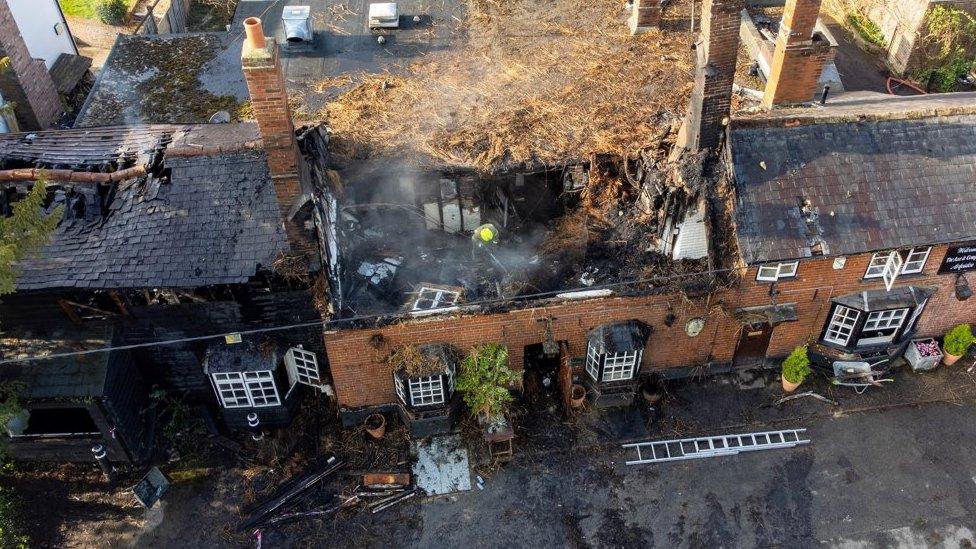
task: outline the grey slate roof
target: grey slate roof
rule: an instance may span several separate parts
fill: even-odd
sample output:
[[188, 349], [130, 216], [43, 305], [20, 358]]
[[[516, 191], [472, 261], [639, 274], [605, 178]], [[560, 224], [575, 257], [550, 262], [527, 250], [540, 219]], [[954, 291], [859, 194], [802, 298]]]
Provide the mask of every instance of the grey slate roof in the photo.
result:
[[[843, 255], [879, 250], [976, 239], [976, 114], [963, 114], [910, 119], [811, 124], [785, 128], [783, 123], [762, 127], [752, 125], [733, 129], [731, 142], [737, 200], [735, 218], [739, 248], [746, 264], [811, 256], [810, 236], [819, 233], [826, 245], [825, 255]], [[799, 204], [808, 199], [818, 215], [812, 227], [800, 216]]]
[[[256, 134], [252, 124], [181, 128], [168, 134], [169, 149], [181, 148], [182, 154], [164, 156], [164, 167], [171, 170], [168, 181], [149, 176], [132, 179], [120, 183], [104, 217], [98, 210], [89, 184], [75, 184], [77, 189], [88, 193], [83, 215], [65, 219], [39, 256], [21, 262], [17, 290], [65, 288], [145, 288], [156, 287], [183, 288], [245, 282], [262, 267], [269, 268], [278, 254], [287, 250], [287, 242], [274, 190], [263, 151], [244, 150], [185, 156], [194, 145], [227, 146], [235, 141], [245, 143]], [[87, 148], [77, 161], [98, 153]], [[147, 131], [155, 136], [160, 127], [149, 127]], [[54, 144], [70, 143], [63, 135]], [[114, 148], [120, 146], [114, 140], [106, 146]], [[0, 162], [4, 152], [0, 141]]]

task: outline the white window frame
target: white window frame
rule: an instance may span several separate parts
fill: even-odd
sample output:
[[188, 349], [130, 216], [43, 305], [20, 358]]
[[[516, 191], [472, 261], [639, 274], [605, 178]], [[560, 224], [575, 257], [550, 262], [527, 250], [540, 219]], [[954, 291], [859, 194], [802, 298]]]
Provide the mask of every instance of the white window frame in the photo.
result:
[[600, 363], [600, 354], [596, 352], [596, 347], [592, 344], [588, 346], [586, 365], [586, 371], [594, 381], [599, 381]]
[[[904, 261], [901, 272], [903, 274], [914, 274], [921, 273], [924, 268], [931, 251], [932, 247], [925, 247], [923, 248], [913, 248], [909, 249]], [[913, 266], [917, 264], [917, 268]]]
[[320, 388], [322, 384], [321, 377], [316, 354], [305, 350], [300, 346], [288, 349], [284, 356], [284, 362], [289, 379], [290, 387], [294, 387], [298, 383], [317, 388]]
[[[412, 306], [412, 311], [416, 312], [421, 311], [433, 311], [454, 308], [460, 299], [460, 293], [456, 291], [438, 288], [433, 288], [424, 286], [419, 289], [417, 297]], [[420, 301], [428, 299], [432, 301], [431, 306], [427, 307], [423, 307], [419, 305]]]
[[211, 379], [218, 398], [224, 408], [228, 408], [269, 407], [282, 405], [272, 370], [267, 370], [248, 372], [223, 372], [211, 374]]
[[920, 247], [900, 251], [896, 250], [874, 253], [867, 269], [864, 275], [864, 279], [884, 278], [886, 271], [892, 263], [896, 261], [894, 258], [896, 255], [901, 263], [897, 274], [916, 274], [922, 272], [929, 256], [931, 251], [931, 247]]
[[899, 252], [895, 251], [890, 254], [886, 262], [882, 275], [882, 279], [885, 285], [886, 290], [890, 291], [894, 283], [901, 271], [903, 263], [903, 260]]
[[861, 315], [861, 311], [838, 304], [836, 305], [823, 338], [825, 341], [843, 346], [847, 346], [853, 335], [854, 330]]
[[604, 362], [602, 381], [606, 382], [619, 381], [623, 381], [633, 379], [641, 356], [642, 351], [637, 350], [627, 352], [605, 355]]
[[889, 334], [867, 338], [860, 337], [857, 342], [857, 346], [865, 346], [886, 343], [892, 341], [900, 328], [903, 326], [908, 316], [909, 308], [900, 308], [875, 311], [869, 313], [860, 332], [878, 331], [891, 332]]
[[436, 375], [417, 378], [408, 378], [407, 382], [411, 406], [418, 407], [444, 404], [446, 400], [446, 393], [441, 373]]
[[793, 261], [791, 262], [785, 262], [774, 264], [760, 265], [758, 269], [756, 279], [757, 281], [774, 282], [782, 279], [795, 277], [798, 271], [798, 267], [799, 261]]

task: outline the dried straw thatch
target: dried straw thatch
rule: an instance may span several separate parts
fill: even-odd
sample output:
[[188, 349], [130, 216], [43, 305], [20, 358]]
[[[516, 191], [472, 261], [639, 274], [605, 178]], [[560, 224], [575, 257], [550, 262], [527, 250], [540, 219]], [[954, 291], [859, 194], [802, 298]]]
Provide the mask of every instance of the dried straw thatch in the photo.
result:
[[[360, 74], [355, 80], [358, 84], [340, 95], [319, 114], [333, 128], [339, 148], [351, 152], [391, 152], [447, 164], [487, 169], [520, 162], [558, 163], [593, 152], [624, 153], [646, 146], [663, 114], [680, 115], [691, 87], [692, 65], [688, 27], [691, 0], [670, 3], [661, 31], [630, 37], [622, 2], [615, 0], [470, 0], [464, 44], [430, 53], [397, 74]], [[350, 85], [344, 77], [320, 82], [319, 91]]]

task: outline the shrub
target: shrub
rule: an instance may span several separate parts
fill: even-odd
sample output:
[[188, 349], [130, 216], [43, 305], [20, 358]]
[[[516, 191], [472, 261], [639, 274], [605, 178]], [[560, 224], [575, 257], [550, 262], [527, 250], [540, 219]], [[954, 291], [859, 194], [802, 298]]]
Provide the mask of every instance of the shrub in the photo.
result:
[[974, 342], [974, 338], [970, 324], [960, 324], [951, 329], [944, 337], [943, 344], [943, 348], [946, 353], [956, 356], [960, 356], [965, 355], [969, 348]]
[[502, 415], [513, 400], [509, 387], [516, 380], [516, 374], [507, 366], [508, 352], [504, 346], [496, 344], [485, 344], [477, 347], [463, 359], [457, 381], [457, 390], [463, 394], [464, 401], [475, 416], [483, 416], [489, 418]]
[[811, 371], [806, 345], [795, 348], [782, 364], [782, 375], [785, 380], [791, 383], [802, 383]]
[[128, 14], [128, 5], [125, 0], [104, 0], [95, 6], [95, 11], [100, 21], [107, 24], [115, 26], [122, 25], [125, 21]]
[[7, 488], [0, 487], [0, 546], [13, 549], [27, 549], [29, 546], [28, 536], [24, 533], [21, 523], [21, 517], [17, 507], [17, 503], [12, 492]]
[[853, 28], [863, 39], [872, 44], [881, 47], [885, 47], [886, 43], [883, 33], [878, 25], [866, 17], [858, 13], [852, 13], [847, 16], [847, 21]]

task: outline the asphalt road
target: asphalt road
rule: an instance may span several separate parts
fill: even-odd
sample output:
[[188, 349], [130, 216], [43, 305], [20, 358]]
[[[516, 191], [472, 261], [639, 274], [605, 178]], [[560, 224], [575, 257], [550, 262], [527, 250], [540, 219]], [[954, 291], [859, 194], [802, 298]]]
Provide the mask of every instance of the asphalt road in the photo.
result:
[[[613, 447], [529, 456], [493, 476], [483, 491], [468, 492], [414, 506], [415, 520], [373, 524], [410, 547], [851, 547], [973, 547], [976, 528], [976, 410], [972, 405], [933, 404], [806, 421], [812, 443], [806, 447], [657, 465], [625, 466], [622, 453]], [[352, 546], [380, 541], [357, 536], [333, 541]]]

